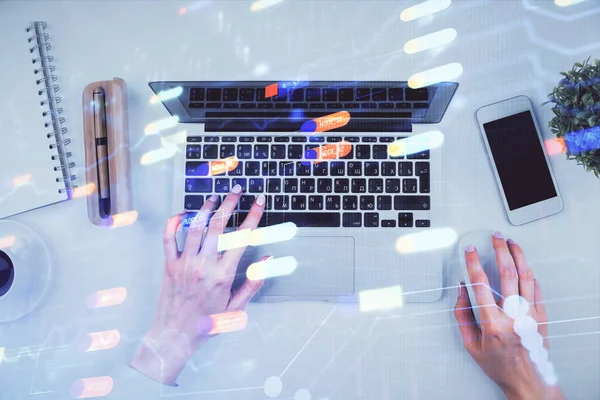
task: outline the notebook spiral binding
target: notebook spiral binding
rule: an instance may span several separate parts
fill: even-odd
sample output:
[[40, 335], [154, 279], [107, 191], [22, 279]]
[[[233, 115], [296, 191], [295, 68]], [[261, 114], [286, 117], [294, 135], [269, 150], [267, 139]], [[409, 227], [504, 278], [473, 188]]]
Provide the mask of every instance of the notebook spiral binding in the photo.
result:
[[61, 102], [61, 98], [55, 94], [61, 89], [56, 83], [58, 77], [53, 74], [55, 66], [51, 64], [55, 59], [47, 53], [52, 47], [49, 41], [50, 37], [44, 30], [48, 27], [45, 21], [34, 21], [26, 30], [34, 35], [27, 39], [31, 46], [28, 51], [33, 55], [32, 63], [39, 66], [33, 70], [36, 77], [36, 84], [41, 86], [37, 94], [44, 97], [40, 102], [41, 106], [47, 109], [41, 113], [43, 117], [50, 117], [49, 121], [44, 124], [46, 128], [53, 128], [46, 135], [48, 139], [54, 138], [54, 142], [49, 145], [49, 149], [56, 151], [50, 158], [60, 163], [53, 168], [57, 172], [61, 171], [61, 175], [55, 180], [65, 186], [58, 189], [58, 193], [67, 193], [68, 198], [72, 198], [73, 190], [78, 187], [74, 183], [76, 177], [70, 170], [75, 167], [75, 163], [69, 160], [73, 153], [66, 151], [66, 146], [72, 141], [66, 137], [68, 129], [62, 125], [67, 121], [61, 115], [64, 110], [56, 105]]

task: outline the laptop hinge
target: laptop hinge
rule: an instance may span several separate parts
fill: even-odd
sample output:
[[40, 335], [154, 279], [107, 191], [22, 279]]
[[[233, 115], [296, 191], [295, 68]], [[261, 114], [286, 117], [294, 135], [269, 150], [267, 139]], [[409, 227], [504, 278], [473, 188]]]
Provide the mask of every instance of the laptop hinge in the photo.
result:
[[[259, 119], [207, 119], [205, 122], [205, 132], [298, 132], [303, 123], [307, 120]], [[412, 132], [412, 125], [410, 120], [402, 119], [351, 119], [346, 126], [334, 129], [335, 132]]]

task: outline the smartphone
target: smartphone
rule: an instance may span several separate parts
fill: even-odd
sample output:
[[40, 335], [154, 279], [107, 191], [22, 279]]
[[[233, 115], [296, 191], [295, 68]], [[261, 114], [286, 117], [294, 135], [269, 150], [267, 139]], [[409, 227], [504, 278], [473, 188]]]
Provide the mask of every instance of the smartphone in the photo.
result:
[[563, 208], [563, 202], [544, 148], [539, 126], [535, 118], [530, 100], [525, 96], [519, 96], [485, 106], [477, 110], [476, 117], [484, 143], [510, 223], [514, 225], [521, 225], [560, 212]]

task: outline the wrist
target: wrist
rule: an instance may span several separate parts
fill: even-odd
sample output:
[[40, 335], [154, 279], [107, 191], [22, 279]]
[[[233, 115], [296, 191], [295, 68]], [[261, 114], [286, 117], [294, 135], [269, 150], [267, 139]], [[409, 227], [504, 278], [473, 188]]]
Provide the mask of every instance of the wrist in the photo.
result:
[[560, 389], [557, 385], [544, 385], [539, 388], [524, 388], [524, 390], [503, 390], [506, 397], [509, 400], [564, 400], [565, 398]]

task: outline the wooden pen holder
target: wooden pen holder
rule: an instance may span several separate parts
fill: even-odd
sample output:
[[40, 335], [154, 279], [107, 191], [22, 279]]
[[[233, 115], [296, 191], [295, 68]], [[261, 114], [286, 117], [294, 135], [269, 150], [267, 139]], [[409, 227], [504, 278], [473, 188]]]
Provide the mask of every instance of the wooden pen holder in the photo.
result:
[[[95, 225], [100, 226], [112, 226], [111, 220], [114, 215], [132, 210], [131, 197], [130, 166], [128, 132], [127, 105], [127, 97], [125, 81], [119, 78], [114, 78], [111, 80], [94, 82], [86, 86], [83, 92], [83, 120], [86, 168], [86, 182], [90, 187], [90, 193], [87, 198], [88, 219]], [[108, 156], [108, 165], [110, 188], [110, 216], [106, 218], [101, 218], [100, 211], [98, 164], [96, 150], [94, 100], [93, 91], [100, 86], [105, 92], [105, 101]]]

